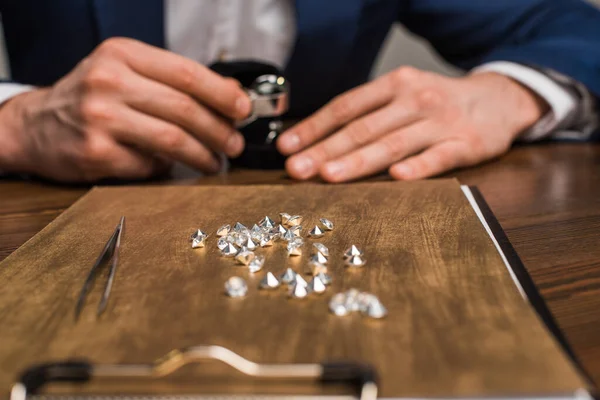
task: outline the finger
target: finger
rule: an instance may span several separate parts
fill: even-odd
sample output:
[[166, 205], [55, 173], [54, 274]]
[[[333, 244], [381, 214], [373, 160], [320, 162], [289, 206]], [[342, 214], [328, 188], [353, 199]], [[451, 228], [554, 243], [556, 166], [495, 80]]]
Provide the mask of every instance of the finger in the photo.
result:
[[402, 180], [412, 180], [421, 179], [438, 175], [444, 172], [457, 168], [471, 165], [477, 162], [471, 156], [470, 151], [466, 142], [455, 140], [450, 140], [437, 144], [421, 154], [409, 158], [393, 165], [389, 171], [390, 175], [395, 179]]
[[159, 159], [122, 145], [117, 145], [113, 150], [110, 159], [110, 163], [107, 172], [108, 176], [123, 179], [144, 179], [149, 178], [165, 170], [165, 162]]
[[129, 77], [125, 80], [127, 87], [125, 91], [125, 100], [127, 104], [142, 112], [179, 125], [215, 152], [223, 152], [230, 157], [237, 157], [244, 149], [244, 137], [234, 129], [233, 125], [205, 107], [186, 94], [176, 90], [159, 82], [153, 81], [142, 76], [131, 73]]
[[235, 80], [226, 78], [192, 60], [163, 49], [157, 48], [132, 39], [117, 38], [105, 41], [98, 50], [112, 55], [117, 54], [125, 59], [127, 63], [134, 71], [151, 79], [156, 80], [188, 94], [227, 117], [235, 119], [243, 119], [250, 113], [251, 109], [250, 99]]
[[410, 103], [398, 104], [392, 103], [352, 122], [319, 143], [298, 154], [293, 156], [288, 160], [287, 165], [290, 175], [297, 179], [308, 179], [315, 175], [325, 162], [333, 160], [364, 146], [395, 130], [407, 125], [415, 123], [423, 117]]
[[104, 178], [136, 179], [147, 178], [155, 174], [164, 163], [147, 154], [119, 144], [110, 135], [100, 134], [90, 135], [82, 147], [71, 147], [70, 169], [71, 173], [69, 175], [77, 180], [94, 181]]
[[385, 79], [379, 79], [349, 91], [337, 97], [314, 114], [281, 135], [277, 143], [278, 149], [282, 154], [287, 155], [297, 152], [309, 146], [353, 120], [363, 115], [379, 108], [390, 102], [393, 97], [393, 92]]
[[218, 172], [220, 168], [220, 161], [212, 152], [179, 126], [125, 107], [120, 107], [113, 118], [106, 123], [118, 141], [153, 154], [166, 156], [172, 160], [178, 161], [205, 172]]
[[384, 170], [395, 162], [408, 156], [419, 152], [431, 145], [435, 139], [435, 132], [432, 122], [424, 121], [394, 131], [369, 145], [354, 151], [338, 159], [325, 164], [320, 171], [321, 176], [326, 180], [332, 182], [342, 182], [373, 174]]

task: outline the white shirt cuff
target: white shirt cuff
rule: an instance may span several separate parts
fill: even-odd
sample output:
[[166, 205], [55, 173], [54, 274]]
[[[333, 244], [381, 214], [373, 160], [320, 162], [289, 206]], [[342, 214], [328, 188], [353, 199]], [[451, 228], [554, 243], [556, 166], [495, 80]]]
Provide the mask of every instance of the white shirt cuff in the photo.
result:
[[0, 83], [0, 105], [4, 103], [8, 100], [17, 95], [36, 89], [34, 86], [15, 83]]
[[543, 139], [551, 135], [571, 113], [575, 111], [577, 107], [577, 99], [547, 75], [526, 66], [511, 62], [499, 61], [483, 64], [472, 71], [475, 72], [494, 72], [502, 74], [515, 80], [527, 87], [546, 101], [550, 107], [550, 112], [540, 119], [533, 127], [522, 133], [519, 139], [522, 141], [534, 141]]

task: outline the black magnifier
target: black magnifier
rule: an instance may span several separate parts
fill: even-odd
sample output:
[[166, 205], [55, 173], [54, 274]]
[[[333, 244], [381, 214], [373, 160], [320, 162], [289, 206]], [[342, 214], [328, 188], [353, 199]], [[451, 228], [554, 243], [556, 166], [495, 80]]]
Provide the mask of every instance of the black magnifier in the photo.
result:
[[285, 157], [278, 152], [275, 146], [275, 140], [282, 130], [283, 124], [282, 118], [289, 108], [290, 84], [281, 71], [275, 66], [265, 63], [253, 61], [236, 61], [234, 62], [219, 62], [211, 65], [211, 69], [224, 76], [231, 77], [239, 81], [250, 98], [252, 105], [252, 110], [249, 116], [243, 120], [235, 122], [236, 127], [244, 136], [246, 145], [244, 151], [239, 157], [229, 160], [232, 166], [256, 169], [280, 169], [284, 167]]

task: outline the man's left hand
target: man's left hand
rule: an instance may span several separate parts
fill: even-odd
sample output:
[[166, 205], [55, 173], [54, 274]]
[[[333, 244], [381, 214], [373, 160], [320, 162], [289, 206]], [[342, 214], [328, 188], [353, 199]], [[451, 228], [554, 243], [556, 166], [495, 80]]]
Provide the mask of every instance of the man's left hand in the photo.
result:
[[499, 156], [506, 152], [519, 134], [537, 122], [549, 110], [546, 102], [512, 79], [496, 73], [480, 73], [458, 78], [447, 77], [402, 66], [393, 72], [338, 96], [314, 114], [281, 135], [276, 146], [285, 155], [293, 155], [287, 160], [286, 169], [294, 179], [308, 179], [318, 175], [328, 182], [344, 182], [387, 170], [394, 179], [411, 180], [434, 176], [456, 168], [471, 166]]

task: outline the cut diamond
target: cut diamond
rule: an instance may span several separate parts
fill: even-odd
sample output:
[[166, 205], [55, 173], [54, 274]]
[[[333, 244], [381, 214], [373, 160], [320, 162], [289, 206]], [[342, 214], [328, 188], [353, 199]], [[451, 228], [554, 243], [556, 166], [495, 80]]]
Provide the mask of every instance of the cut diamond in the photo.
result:
[[378, 298], [375, 295], [365, 292], [359, 294], [357, 298], [359, 305], [359, 310], [364, 313], [366, 313], [369, 306], [372, 302], [379, 302]]
[[283, 237], [287, 231], [287, 229], [282, 225], [278, 225], [276, 228], [279, 234]]
[[316, 226], [309, 232], [309, 236], [311, 237], [318, 238], [323, 236], [324, 234], [324, 232], [317, 226]]
[[222, 226], [216, 231], [217, 236], [222, 237], [227, 236], [230, 232], [231, 228], [229, 224], [226, 224]]
[[291, 285], [289, 292], [289, 296], [293, 298], [301, 299], [307, 297], [309, 293], [309, 288], [305, 285], [296, 284], [292, 286]]
[[257, 247], [256, 243], [251, 239], [253, 238], [247, 237], [247, 239], [243, 245], [245, 247], [250, 250], [253, 250], [257, 248]]
[[279, 213], [280, 219], [280, 224], [283, 225], [287, 225], [289, 220], [291, 216], [290, 214], [284, 213]]
[[217, 242], [217, 247], [222, 251], [229, 243], [226, 237], [220, 237]]
[[329, 303], [329, 308], [332, 313], [338, 316], [347, 316], [350, 312], [346, 307], [346, 295], [343, 293], [338, 293], [332, 297]]
[[243, 265], [248, 266], [253, 259], [254, 259], [255, 255], [253, 252], [248, 249], [244, 247], [239, 251], [235, 257], [235, 259], [239, 264]]
[[318, 252], [317, 253], [312, 255], [310, 259], [310, 261], [311, 263], [326, 264], [328, 263], [328, 260], [322, 253]]
[[243, 297], [247, 294], [248, 288], [246, 282], [242, 278], [238, 277], [231, 277], [226, 281], [225, 286], [225, 291], [227, 295], [234, 298], [239, 297]]
[[318, 276], [313, 277], [313, 278], [308, 285], [308, 289], [310, 292], [314, 292], [320, 294], [324, 293], [326, 290], [326, 286], [321, 280]]
[[387, 314], [387, 310], [379, 300], [379, 299], [375, 297], [375, 300], [370, 302], [367, 307], [365, 312], [362, 314], [366, 315], [371, 318], [378, 319], [384, 318]]
[[268, 234], [263, 234], [262, 238], [260, 240], [260, 246], [263, 247], [268, 247], [273, 245], [273, 237], [271, 234], [267, 233]]
[[285, 283], [286, 284], [291, 284], [295, 282], [297, 274], [293, 269], [289, 268], [288, 267], [280, 277], [281, 282]]
[[313, 276], [317, 275], [321, 273], [327, 273], [328, 269], [326, 265], [316, 262], [313, 262], [309, 263], [310, 272]]
[[248, 229], [247, 227], [239, 222], [236, 222], [233, 229], [235, 231], [233, 232], [247, 234], [249, 230]]
[[354, 245], [351, 246], [351, 247], [346, 250], [344, 254], [344, 258], [350, 258], [353, 256], [361, 256], [363, 255], [363, 251], [359, 249]]
[[250, 240], [249, 234], [241, 233], [239, 233], [235, 235], [235, 241], [234, 243], [239, 247], [241, 247], [245, 246], [249, 238]]
[[292, 230], [288, 228], [282, 237], [285, 240], [289, 242], [289, 241], [293, 240], [296, 236]]
[[304, 278], [299, 274], [296, 274], [294, 281], [294, 284], [298, 285], [307, 286], [308, 284]]
[[263, 255], [255, 255], [248, 265], [249, 272], [251, 273], [255, 273], [259, 271], [263, 268], [265, 260], [265, 256]]
[[256, 241], [259, 241], [263, 234], [263, 229], [257, 225], [255, 223], [252, 228], [250, 232], [250, 238]]
[[289, 230], [296, 236], [300, 236], [302, 228], [301, 224], [296, 226], [291, 226]]
[[272, 272], [268, 272], [265, 276], [261, 281], [259, 285], [260, 289], [274, 289], [280, 286], [280, 283], [278, 279], [274, 276]]
[[332, 281], [332, 279], [330, 275], [328, 273], [324, 272], [321, 272], [316, 275], [316, 277], [317, 277], [327, 286], [331, 285]]
[[355, 255], [349, 258], [344, 262], [350, 267], [357, 268], [359, 268], [365, 265], [366, 261], [362, 256], [359, 255]]
[[287, 245], [288, 256], [299, 256], [302, 254], [302, 250], [301, 245], [294, 241], [290, 241]]
[[238, 252], [238, 248], [234, 245], [232, 243], [228, 243], [226, 247], [222, 249], [221, 250], [223, 256], [230, 257], [234, 257]]
[[324, 228], [324, 229], [329, 231], [333, 230], [333, 223], [329, 220], [325, 218], [322, 218], [319, 220], [322, 225]]
[[206, 247], [205, 246], [205, 240], [208, 236], [207, 234], [202, 231], [203, 230], [197, 229], [190, 237], [190, 239], [191, 245], [193, 249]]
[[302, 221], [303, 221], [303, 217], [299, 215], [293, 215], [295, 216], [290, 216], [287, 222], [287, 225], [291, 227], [301, 225]]
[[264, 230], [269, 230], [275, 227], [275, 223], [272, 219], [267, 216], [265, 216], [259, 223], [260, 227]]
[[313, 247], [320, 253], [324, 256], [327, 257], [329, 257], [329, 250], [326, 246], [321, 243], [313, 243]]

